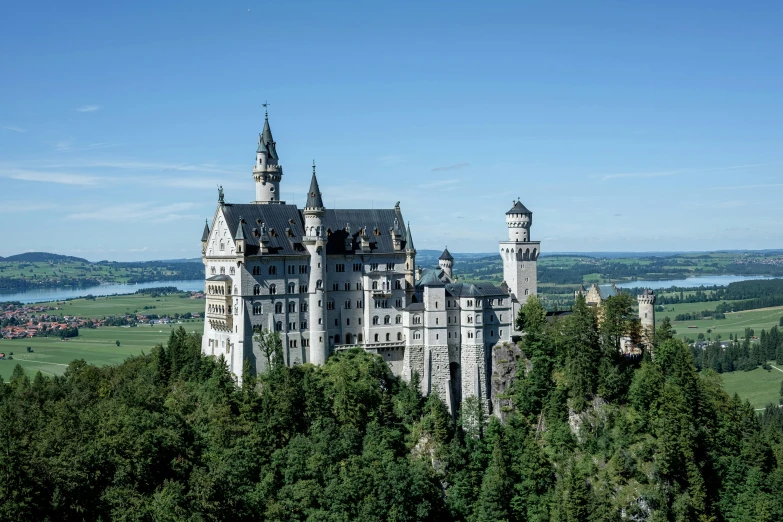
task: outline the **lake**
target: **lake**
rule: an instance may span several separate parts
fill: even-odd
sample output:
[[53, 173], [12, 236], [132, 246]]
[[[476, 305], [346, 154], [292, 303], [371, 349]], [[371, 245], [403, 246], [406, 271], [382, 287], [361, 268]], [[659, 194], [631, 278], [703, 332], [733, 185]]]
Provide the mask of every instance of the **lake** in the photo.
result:
[[83, 297], [90, 294], [94, 296], [104, 296], [118, 294], [131, 294], [141, 289], [160, 287], [175, 287], [183, 291], [204, 291], [204, 279], [198, 280], [166, 281], [158, 281], [134, 284], [105, 284], [81, 288], [57, 288], [37, 289], [15, 293], [0, 293], [0, 302], [15, 301], [26, 303], [48, 302]]
[[669, 280], [642, 280], [617, 284], [615, 285], [619, 288], [647, 288], [654, 289], [668, 288], [673, 286], [684, 287], [699, 287], [701, 286], [710, 287], [715, 285], [720, 286], [724, 286], [734, 282], [749, 280], [770, 279], [774, 278], [767, 276], [747, 276], [721, 275], [719, 276], [705, 276], [691, 277], [683, 279]]

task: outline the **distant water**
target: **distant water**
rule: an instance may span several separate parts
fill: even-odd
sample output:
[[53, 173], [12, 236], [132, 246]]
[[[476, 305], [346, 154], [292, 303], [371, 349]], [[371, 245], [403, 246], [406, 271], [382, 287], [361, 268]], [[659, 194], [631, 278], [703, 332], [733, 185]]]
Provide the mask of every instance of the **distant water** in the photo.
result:
[[204, 280], [183, 280], [181, 281], [158, 281], [134, 284], [105, 284], [81, 288], [59, 288], [37, 289], [16, 293], [0, 293], [0, 302], [15, 301], [26, 303], [46, 302], [83, 297], [90, 294], [94, 296], [104, 296], [118, 294], [132, 294], [141, 289], [160, 287], [175, 287], [183, 291], [204, 291]]
[[683, 279], [669, 280], [642, 280], [617, 284], [615, 285], [619, 288], [647, 288], [654, 289], [668, 288], [673, 286], [684, 287], [698, 287], [703, 286], [707, 287], [716, 286], [724, 286], [734, 282], [749, 280], [770, 279], [774, 278], [767, 276], [747, 276], [721, 275], [719, 276], [705, 276], [691, 277]]

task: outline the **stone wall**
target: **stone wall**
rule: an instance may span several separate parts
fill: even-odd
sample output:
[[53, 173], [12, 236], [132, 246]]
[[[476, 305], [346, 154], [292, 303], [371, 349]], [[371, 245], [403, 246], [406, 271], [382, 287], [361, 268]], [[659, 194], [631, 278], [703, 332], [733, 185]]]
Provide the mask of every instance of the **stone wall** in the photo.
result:
[[515, 380], [519, 367], [524, 361], [522, 352], [516, 344], [508, 342], [503, 342], [494, 346], [491, 354], [492, 366], [491, 387], [492, 409], [493, 414], [504, 422], [513, 408], [513, 401], [510, 392]]

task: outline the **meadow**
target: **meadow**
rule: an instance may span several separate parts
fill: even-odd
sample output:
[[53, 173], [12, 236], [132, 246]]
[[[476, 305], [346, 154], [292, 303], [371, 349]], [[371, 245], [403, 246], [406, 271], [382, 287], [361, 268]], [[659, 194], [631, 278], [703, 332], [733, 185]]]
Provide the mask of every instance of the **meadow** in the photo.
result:
[[[144, 294], [135, 294], [115, 296], [98, 297], [94, 299], [76, 299], [64, 301], [58, 301], [47, 303], [40, 303], [40, 305], [58, 307], [62, 315], [77, 316], [96, 319], [111, 316], [123, 315], [137, 312], [161, 315], [168, 315], [190, 313], [203, 313], [205, 308], [205, 301], [201, 299], [191, 299], [184, 294], [173, 294], [154, 297]], [[148, 309], [144, 309], [146, 305]]]
[[781, 385], [783, 381], [783, 368], [776, 365], [774, 360], [770, 362], [775, 366], [770, 370], [765, 370], [760, 367], [751, 371], [737, 371], [720, 375], [725, 391], [732, 395], [736, 393], [743, 399], [748, 400], [757, 411], [764, 408], [769, 404], [779, 404]]
[[[71, 361], [79, 359], [98, 366], [120, 363], [130, 356], [141, 354], [142, 352], [149, 353], [156, 344], [165, 344], [173, 328], [182, 326], [189, 332], [201, 333], [203, 329], [203, 321], [192, 321], [179, 324], [130, 327], [104, 327], [93, 329], [80, 329], [78, 337], [64, 340], [54, 337], [37, 337], [24, 339], [0, 340], [0, 352], [14, 354], [12, 360], [0, 360], [0, 377], [7, 381], [10, 377], [16, 365], [20, 364], [31, 378], [38, 371], [45, 375], [62, 375]], [[33, 348], [33, 353], [26, 353], [27, 346]], [[116, 346], [116, 341], [120, 341], [120, 346]]]
[[[752, 328], [756, 336], [759, 336], [762, 329], [768, 330], [774, 326], [778, 326], [780, 319], [783, 314], [783, 307], [775, 307], [726, 313], [724, 319], [707, 319], [683, 321], [673, 321], [675, 315], [689, 311], [698, 311], [714, 308], [717, 303], [697, 303], [700, 307], [695, 307], [693, 302], [680, 305], [666, 305], [667, 312], [656, 312], [656, 323], [660, 324], [663, 319], [668, 316], [672, 321], [672, 325], [676, 331], [679, 338], [685, 338], [696, 339], [699, 333], [703, 333], [706, 338], [716, 339], [719, 334], [722, 340], [728, 340], [730, 335], [744, 337], [745, 328]], [[706, 330], [711, 330], [710, 334]], [[672, 309], [676, 311], [667, 311]]]

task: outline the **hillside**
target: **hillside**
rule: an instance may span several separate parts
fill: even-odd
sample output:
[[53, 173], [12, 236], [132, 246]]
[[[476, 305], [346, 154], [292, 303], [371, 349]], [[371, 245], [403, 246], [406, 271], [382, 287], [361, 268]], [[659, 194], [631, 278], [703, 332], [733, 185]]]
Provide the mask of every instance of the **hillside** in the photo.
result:
[[66, 262], [89, 263], [86, 259], [75, 257], [43, 252], [29, 252], [26, 253], [14, 255], [4, 258], [0, 258], [0, 261], [13, 262]]

